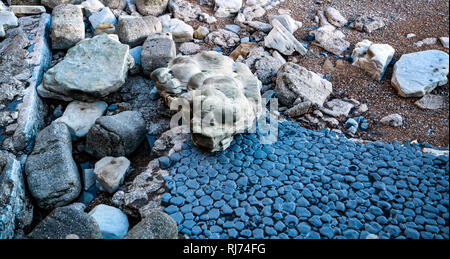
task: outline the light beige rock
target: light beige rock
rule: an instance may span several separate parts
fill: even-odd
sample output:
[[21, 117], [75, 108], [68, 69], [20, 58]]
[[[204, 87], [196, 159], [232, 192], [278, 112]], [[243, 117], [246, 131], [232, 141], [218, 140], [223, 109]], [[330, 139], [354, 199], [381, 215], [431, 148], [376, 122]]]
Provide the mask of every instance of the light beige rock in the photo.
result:
[[333, 25], [325, 25], [311, 32], [316, 36], [313, 44], [321, 47], [330, 52], [336, 55], [342, 55], [345, 50], [349, 48], [350, 44], [349, 42], [345, 40], [345, 35], [341, 31], [336, 29]]
[[51, 34], [52, 44], [52, 49], [67, 49], [73, 47], [77, 43], [85, 38], [85, 28], [83, 20], [83, 14], [81, 8], [74, 5], [68, 4], [66, 5], [60, 5], [55, 7], [52, 12], [52, 19], [51, 24], [52, 30]]
[[95, 163], [94, 175], [99, 184], [101, 188], [110, 193], [114, 193], [119, 187], [123, 182], [130, 165], [130, 161], [124, 157], [105, 157]]
[[328, 7], [325, 11], [325, 15], [328, 21], [328, 22], [337, 27], [342, 27], [348, 23], [348, 20], [344, 17], [342, 15], [338, 10], [332, 7]]
[[353, 61], [354, 59], [353, 65], [358, 67], [364, 70], [374, 79], [380, 81], [384, 75], [387, 67], [391, 61], [395, 52], [394, 48], [387, 44], [375, 44], [368, 40], [364, 40], [361, 42], [357, 43], [353, 51], [352, 55]]
[[46, 12], [46, 10], [44, 6], [32, 5], [13, 5], [8, 8], [9, 11], [14, 13], [17, 17], [28, 15], [34, 15], [44, 13]]

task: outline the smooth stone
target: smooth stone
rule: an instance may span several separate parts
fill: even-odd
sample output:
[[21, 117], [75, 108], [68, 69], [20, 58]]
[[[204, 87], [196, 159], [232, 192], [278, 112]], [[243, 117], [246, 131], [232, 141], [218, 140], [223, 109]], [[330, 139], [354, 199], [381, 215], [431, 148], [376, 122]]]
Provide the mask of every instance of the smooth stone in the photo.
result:
[[126, 235], [128, 231], [129, 225], [127, 215], [117, 208], [103, 204], [99, 204], [92, 209], [88, 214], [95, 220], [99, 226], [103, 239], [120, 239]]

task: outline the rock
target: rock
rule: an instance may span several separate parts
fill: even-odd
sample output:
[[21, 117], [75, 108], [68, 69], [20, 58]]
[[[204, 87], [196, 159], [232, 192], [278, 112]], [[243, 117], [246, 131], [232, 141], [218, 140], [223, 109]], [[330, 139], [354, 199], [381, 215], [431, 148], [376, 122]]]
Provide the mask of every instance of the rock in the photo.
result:
[[81, 204], [73, 204], [68, 206], [54, 209], [43, 221], [39, 223], [27, 237], [31, 239], [66, 239], [70, 235], [75, 235], [82, 239], [101, 239], [102, 235], [99, 226], [93, 218], [83, 211], [85, 205], [79, 206]]
[[342, 55], [344, 51], [348, 49], [351, 44], [345, 40], [345, 35], [341, 31], [337, 30], [334, 26], [330, 25], [325, 25], [311, 32], [316, 36], [313, 42], [313, 44], [321, 47], [330, 52], [336, 55]]
[[247, 6], [240, 10], [239, 12], [234, 20], [235, 24], [240, 24], [244, 22], [248, 22], [253, 20], [256, 18], [262, 17], [266, 13], [265, 9], [260, 6]]
[[115, 16], [112, 12], [108, 7], [105, 7], [96, 12], [92, 13], [89, 17], [89, 21], [93, 30], [96, 30], [99, 25], [102, 24], [109, 24], [114, 26], [117, 24], [117, 20]]
[[172, 19], [167, 15], [165, 15], [160, 17], [161, 22], [163, 27], [163, 32], [167, 33], [167, 32], [172, 34], [172, 37], [175, 42], [182, 42], [191, 41], [193, 38], [194, 29], [191, 26], [176, 18]]
[[135, 4], [139, 13], [145, 16], [147, 15], [158, 16], [162, 14], [163, 14], [167, 7], [168, 3], [169, 0], [135, 0]]
[[372, 32], [385, 26], [385, 24], [382, 18], [378, 17], [372, 17], [365, 15], [361, 15], [356, 18], [354, 22], [350, 25], [350, 27], [362, 32], [372, 33]]
[[[171, 61], [168, 68], [161, 68], [154, 71], [151, 76], [155, 83], [161, 96], [165, 99], [169, 107], [178, 97], [182, 97], [179, 102], [183, 100], [190, 103], [195, 102], [195, 115], [192, 120], [193, 141], [196, 145], [211, 151], [217, 151], [226, 149], [237, 132], [241, 132], [252, 127], [252, 123], [258, 118], [261, 112], [261, 98], [260, 93], [261, 83], [251, 72], [247, 66], [241, 63], [235, 63], [232, 59], [214, 51], [205, 51], [193, 56], [184, 56], [178, 57]], [[205, 125], [200, 122], [207, 116], [213, 120], [213, 124]], [[228, 117], [231, 111], [235, 117], [230, 121]], [[197, 106], [199, 100], [203, 103], [201, 107]], [[212, 111], [221, 111], [223, 112], [209, 113]], [[202, 109], [199, 115], [197, 109]], [[221, 117], [225, 116], [225, 122]]]
[[80, 4], [80, 7], [84, 10], [84, 14], [88, 17], [92, 15], [94, 13], [99, 11], [103, 8], [105, 7], [101, 1], [97, 0], [86, 0]]
[[168, 7], [174, 18], [176, 18], [185, 21], [183, 22], [188, 22], [192, 20], [196, 20], [198, 17], [201, 12], [202, 14], [201, 8], [196, 5], [194, 5], [186, 1], [182, 0], [169, 0]]
[[0, 11], [4, 11], [8, 9], [6, 5], [1, 1], [0, 2]]
[[223, 29], [218, 30], [210, 33], [206, 36], [205, 41], [206, 43], [219, 46], [223, 48], [231, 48], [235, 46], [240, 43], [240, 39], [238, 35], [237, 34], [227, 30]]
[[70, 4], [79, 4], [83, 1], [79, 0], [41, 0], [40, 3], [41, 4], [46, 7], [51, 8], [49, 9], [54, 9], [55, 7], [59, 5]]
[[238, 12], [241, 7], [242, 7], [242, 0], [215, 0], [215, 16], [218, 17], [225, 18], [223, 17], [228, 17]]
[[[273, 78], [276, 77], [278, 71], [283, 64], [284, 64], [282, 60], [275, 58], [272, 56], [265, 56], [255, 62], [254, 67], [255, 71], [254, 73], [263, 84], [269, 84], [271, 83]], [[276, 53], [276, 51], [273, 52]]]
[[51, 36], [53, 49], [67, 49], [73, 47], [77, 43], [85, 38], [85, 28], [83, 20], [83, 14], [81, 8], [74, 5], [69, 4], [65, 5], [60, 5], [55, 7], [52, 12], [52, 22], [51, 20], [52, 27]]
[[387, 67], [390, 63], [395, 52], [394, 48], [387, 44], [375, 44], [368, 40], [364, 40], [358, 43], [357, 43], [353, 51], [352, 55], [353, 61], [354, 59], [353, 65], [363, 69], [369, 74], [376, 80], [381, 81]]
[[128, 0], [101, 0], [101, 1], [105, 6], [111, 8], [109, 9], [114, 9], [123, 10], [125, 8], [127, 1]]
[[202, 22], [204, 22], [208, 24], [211, 24], [217, 22], [217, 19], [213, 16], [208, 15], [210, 14], [205, 13], [201, 13], [199, 14], [197, 19]]
[[43, 84], [38, 87], [38, 92], [42, 97], [60, 99], [68, 101], [74, 99], [84, 101], [91, 101], [109, 94], [118, 90], [124, 84], [128, 70], [133, 64], [132, 58], [129, 54], [129, 46], [122, 44], [117, 40], [112, 38], [106, 34], [102, 34], [86, 40], [69, 49], [64, 59], [46, 72], [44, 75]]
[[285, 55], [292, 55], [296, 51], [302, 55], [306, 54], [307, 51], [303, 45], [293, 36], [291, 32], [282, 25], [277, 19], [273, 19], [272, 22], [273, 28], [271, 32], [265, 37], [264, 42], [265, 47], [272, 48], [277, 50], [281, 53]]
[[274, 22], [274, 20], [276, 20], [286, 29], [292, 34], [298, 29], [302, 27], [302, 23], [294, 20], [291, 16], [286, 14], [281, 14], [283, 15], [273, 15], [269, 16], [269, 20], [272, 26], [275, 27]]
[[173, 153], [181, 151], [184, 144], [187, 142], [189, 134], [189, 128], [186, 124], [186, 126], [181, 126], [175, 127], [165, 132], [155, 141], [152, 149], [152, 153], [157, 157], [166, 156], [171, 156]]
[[449, 46], [449, 37], [440, 37], [439, 39], [444, 48], [447, 48], [448, 50]]
[[273, 28], [274, 27], [270, 24], [264, 23], [265, 22], [255, 21], [248, 21], [244, 22], [243, 23], [243, 24], [248, 26], [258, 31], [261, 31], [265, 33], [269, 33]]
[[241, 44], [230, 53], [229, 57], [230, 57], [234, 60], [238, 59], [238, 57], [242, 57], [245, 58], [252, 49], [258, 45], [254, 42], [246, 42]]
[[147, 217], [142, 220], [135, 226], [131, 229], [125, 237], [125, 239], [177, 239], [178, 231], [176, 222], [168, 215], [166, 213], [158, 211], [150, 213]]
[[348, 22], [348, 20], [344, 17], [341, 14], [338, 10], [332, 7], [327, 7], [325, 11], [325, 15], [328, 21], [328, 22], [337, 27], [341, 27], [345, 26]]
[[46, 12], [46, 10], [44, 6], [24, 5], [13, 5], [8, 8], [8, 10], [11, 12], [15, 14], [15, 16], [21, 17], [19, 16], [34, 15], [40, 14]]
[[445, 108], [445, 103], [446, 97], [438, 95], [427, 94], [422, 97], [422, 98], [415, 102], [415, 105], [422, 109], [440, 109]]
[[185, 55], [192, 55], [196, 54], [201, 51], [201, 46], [195, 43], [191, 42], [186, 42], [182, 44], [181, 44], [179, 48], [180, 52], [184, 54]]
[[208, 28], [203, 26], [199, 26], [193, 33], [193, 36], [195, 39], [202, 40], [209, 34], [209, 32]]
[[340, 99], [334, 99], [330, 101], [326, 103], [325, 102], [324, 108], [320, 109], [323, 113], [333, 117], [340, 117], [342, 116], [347, 117], [354, 106], [352, 103], [347, 102]]
[[148, 37], [146, 41], [144, 42], [143, 47], [141, 54], [141, 65], [143, 69], [145, 75], [150, 75], [155, 69], [167, 66], [171, 60], [176, 57], [176, 46], [174, 42], [170, 33], [163, 34], [159, 34]]
[[85, 192], [86, 191], [87, 191], [95, 184], [95, 180], [94, 171], [93, 169], [82, 169], [82, 180]]
[[439, 150], [432, 148], [423, 148], [422, 153], [426, 154], [430, 154], [438, 157], [440, 156], [444, 156], [449, 157], [449, 151], [447, 150]]
[[9, 29], [9, 28], [13, 28], [18, 26], [18, 20], [14, 13], [9, 11], [0, 11], [0, 25], [4, 25], [2, 27], [5, 31]]
[[98, 24], [95, 30], [94, 35], [99, 35], [104, 33], [107, 34], [115, 34], [116, 32], [116, 30], [115, 26], [106, 22], [101, 22], [103, 23]]
[[45, 128], [37, 134], [34, 148], [32, 152], [28, 157], [25, 164], [25, 173], [28, 187], [32, 196], [36, 199], [38, 206], [45, 209], [49, 209], [65, 205], [77, 198], [81, 190], [81, 183], [77, 167], [72, 157], [72, 148], [70, 132], [67, 126], [63, 123], [55, 122]]
[[411, 38], [416, 37], [416, 34], [412, 33], [408, 33], [410, 34], [406, 34], [408, 35], [406, 36], [408, 39]]
[[313, 107], [321, 107], [325, 101], [332, 92], [332, 84], [318, 75], [305, 69], [305, 68], [293, 63], [289, 62], [281, 67], [278, 72], [277, 77], [275, 90], [281, 104], [289, 107], [304, 102], [310, 102]]
[[309, 110], [311, 106], [311, 102], [307, 101], [303, 101], [305, 102], [300, 102], [297, 104], [295, 104], [285, 112], [285, 115], [293, 118], [298, 117], [307, 113], [308, 113]]
[[121, 210], [114, 207], [102, 204], [98, 204], [93, 210], [88, 213], [96, 221], [99, 226], [103, 239], [120, 239], [126, 235], [128, 231], [129, 225], [127, 216]]
[[449, 57], [447, 53], [437, 50], [429, 50], [425, 51], [417, 52], [402, 55], [400, 59], [395, 63], [391, 83], [393, 87], [397, 90], [399, 95], [405, 97], [420, 97], [430, 92], [439, 86], [444, 85], [448, 82], [447, 76], [449, 71]]
[[87, 134], [89, 130], [94, 124], [97, 118], [101, 117], [104, 113], [108, 105], [102, 101], [98, 101], [91, 103], [82, 102], [78, 101], [74, 101], [69, 104], [64, 112], [63, 116], [55, 120], [57, 122], [62, 122], [66, 124], [71, 132], [73, 137], [83, 137]]
[[33, 217], [33, 206], [27, 194], [21, 164], [14, 156], [6, 152], [0, 151], [0, 233], [0, 239], [14, 239], [22, 238], [24, 234], [24, 228], [31, 224]]
[[113, 193], [117, 191], [117, 190], [123, 182], [126, 175], [130, 166], [130, 162], [127, 158], [123, 157], [111, 157], [107, 156], [96, 162], [94, 170], [94, 175], [98, 183], [101, 188], [109, 193]]
[[385, 124], [383, 125], [388, 125], [392, 127], [397, 127], [402, 126], [403, 122], [403, 120], [402, 116], [396, 113], [383, 117], [380, 121], [380, 123]]
[[6, 34], [2, 23], [0, 23], [0, 39], [3, 39], [4, 38]]
[[337, 119], [329, 117], [324, 117], [322, 120], [325, 122], [331, 127], [335, 128], [339, 126], [339, 121]]
[[117, 33], [121, 42], [130, 45], [130, 47], [134, 47], [142, 44], [146, 40], [148, 36], [162, 31], [162, 25], [159, 19], [155, 17], [151, 16], [138, 17], [130, 16], [125, 16], [120, 19], [117, 26]]
[[126, 156], [132, 153], [140, 144], [145, 137], [146, 130], [145, 126], [145, 122], [142, 118], [140, 113], [136, 111], [125, 111], [112, 116], [103, 116], [97, 119], [95, 124], [91, 128], [86, 136], [86, 151], [90, 154], [98, 158], [109, 156], [119, 157], [120, 156]]

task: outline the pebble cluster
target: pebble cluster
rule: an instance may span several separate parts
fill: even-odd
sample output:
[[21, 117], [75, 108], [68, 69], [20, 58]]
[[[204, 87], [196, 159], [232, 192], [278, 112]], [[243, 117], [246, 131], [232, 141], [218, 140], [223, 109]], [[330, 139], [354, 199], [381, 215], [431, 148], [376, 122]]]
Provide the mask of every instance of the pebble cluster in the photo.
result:
[[206, 154], [194, 147], [192, 143], [185, 144], [182, 151], [160, 159], [161, 168], [169, 168], [171, 175], [164, 177], [168, 191], [161, 197], [166, 211], [177, 223], [179, 231], [193, 238], [345, 238], [356, 239], [376, 236], [380, 238], [449, 238], [449, 204], [448, 157], [438, 157], [420, 152], [421, 148], [419, 144], [381, 143], [355, 144], [342, 135], [326, 130], [318, 132], [305, 129], [289, 121], [280, 123], [278, 141], [272, 145], [260, 144], [258, 134], [243, 134], [236, 136], [229, 149], [222, 152]]

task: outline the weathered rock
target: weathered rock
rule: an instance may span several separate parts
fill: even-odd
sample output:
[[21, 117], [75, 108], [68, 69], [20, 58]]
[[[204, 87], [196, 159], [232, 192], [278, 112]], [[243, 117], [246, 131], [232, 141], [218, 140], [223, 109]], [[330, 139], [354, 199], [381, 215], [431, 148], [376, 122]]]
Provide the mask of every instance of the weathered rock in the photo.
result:
[[116, 32], [116, 30], [115, 26], [106, 22], [101, 22], [103, 23], [98, 24], [95, 30], [94, 35], [99, 35], [104, 33], [107, 34], [115, 34]]
[[217, 20], [214, 16], [208, 15], [210, 14], [204, 13], [203, 12], [199, 14], [197, 19], [202, 22], [204, 22], [210, 24], [217, 22]]
[[332, 92], [332, 84], [318, 75], [296, 64], [287, 61], [278, 71], [275, 90], [279, 99], [280, 103], [288, 107], [290, 107], [295, 104], [306, 102], [310, 102], [312, 107], [321, 107], [325, 101]]
[[230, 53], [229, 57], [230, 57], [234, 60], [238, 59], [238, 57], [242, 57], [245, 58], [251, 50], [257, 46], [257, 43], [253, 42], [246, 42], [241, 44]]
[[273, 15], [269, 16], [269, 20], [272, 26], [276, 26], [274, 24], [274, 20], [276, 20], [286, 29], [292, 34], [298, 29], [302, 27], [302, 23], [295, 20], [289, 15], [287, 14], [283, 14], [281, 15]]
[[437, 87], [446, 84], [448, 81], [447, 76], [449, 72], [449, 57], [447, 53], [437, 50], [428, 50], [426, 51], [416, 52], [402, 55], [400, 59], [395, 64], [393, 74], [391, 81], [392, 86], [397, 90], [399, 95], [405, 97], [420, 97], [430, 92]]
[[265, 56], [255, 62], [254, 68], [255, 72], [254, 73], [263, 84], [269, 84], [271, 83], [273, 78], [276, 77], [277, 73], [280, 68], [284, 63], [279, 59], [275, 58], [271, 56]]
[[103, 239], [120, 239], [125, 236], [128, 231], [129, 225], [127, 216], [120, 209], [110, 206], [102, 204], [98, 204], [89, 214], [90, 216], [95, 219], [95, 220], [99, 226]]
[[242, 0], [215, 0], [215, 16], [218, 17], [228, 17], [238, 12], [239, 10], [242, 6]]
[[145, 218], [135, 226], [131, 229], [125, 237], [125, 239], [177, 239], [178, 231], [176, 222], [168, 215], [163, 212], [156, 211], [151, 213]]
[[333, 117], [340, 117], [342, 116], [347, 117], [354, 106], [352, 103], [344, 101], [340, 99], [334, 99], [324, 104], [326, 105], [321, 109], [323, 113]]
[[265, 12], [266, 13], [265, 9], [260, 6], [256, 5], [254, 6], [247, 6], [242, 9], [239, 12], [234, 20], [235, 24], [239, 24], [244, 22], [248, 22], [260, 17], [264, 16]]
[[277, 50], [281, 53], [285, 55], [292, 55], [296, 51], [303, 55], [306, 54], [307, 51], [303, 45], [293, 36], [291, 32], [282, 25], [277, 19], [273, 19], [272, 22], [273, 28], [271, 32], [265, 37], [264, 41], [264, 45], [269, 48], [272, 48]]
[[125, 8], [127, 1], [128, 0], [101, 0], [102, 3], [106, 6], [112, 9], [124, 10], [123, 9]]
[[305, 102], [300, 102], [297, 104], [293, 103], [295, 104], [285, 112], [285, 115], [289, 117], [298, 117], [307, 113], [311, 107], [311, 102], [307, 101], [303, 101]]
[[169, 15], [165, 15], [160, 17], [159, 17], [161, 21], [163, 28], [163, 32], [167, 33], [167, 32], [172, 34], [172, 37], [175, 42], [182, 42], [191, 41], [193, 38], [193, 32], [194, 32], [193, 28], [189, 25], [178, 19], [177, 18], [171, 19]]
[[169, 0], [135, 0], [135, 4], [140, 14], [145, 15], [159, 16], [159, 15], [163, 14], [167, 7], [168, 3]]
[[129, 54], [129, 46], [121, 43], [117, 40], [112, 38], [106, 34], [102, 34], [86, 40], [69, 49], [64, 59], [45, 73], [44, 76], [43, 84], [38, 87], [38, 92], [42, 97], [66, 100], [72, 100], [74, 99], [83, 101], [96, 99], [107, 95], [118, 90], [124, 84], [128, 70], [133, 64], [132, 58]]
[[258, 21], [250, 21], [246, 22], [243, 22], [243, 24], [248, 26], [258, 31], [261, 31], [265, 33], [269, 33], [273, 28], [274, 27], [270, 24]]
[[368, 40], [364, 40], [358, 43], [357, 43], [352, 53], [352, 57], [354, 61], [353, 65], [363, 69], [376, 80], [381, 81], [382, 77], [383, 77], [387, 67], [390, 63], [395, 52], [394, 48], [387, 44], [375, 44]]
[[444, 47], [448, 49], [449, 47], [449, 37], [440, 37], [439, 39], [441, 43], [443, 46]]
[[422, 98], [415, 102], [415, 105], [422, 109], [440, 109], [445, 107], [445, 103], [446, 97], [444, 96], [428, 94], [427, 94], [422, 97]]
[[110, 193], [114, 193], [120, 186], [122, 184], [130, 166], [130, 162], [127, 158], [123, 157], [111, 157], [107, 156], [96, 162], [94, 170], [94, 175], [98, 183], [100, 188]]
[[177, 18], [186, 22], [197, 19], [200, 13], [202, 13], [201, 8], [196, 5], [194, 5], [186, 1], [182, 0], [169, 0], [168, 7], [174, 18]]
[[181, 44], [179, 48], [179, 51], [185, 55], [192, 55], [196, 54], [201, 51], [201, 46], [198, 44], [191, 42], [186, 42], [182, 44]]
[[141, 54], [141, 65], [145, 75], [149, 76], [151, 72], [158, 68], [166, 67], [172, 59], [176, 57], [176, 46], [174, 42], [170, 33], [166, 33], [162, 34], [159, 34], [148, 37], [143, 46]]
[[83, 1], [81, 0], [41, 0], [40, 3], [46, 7], [51, 8], [49, 9], [54, 9], [55, 7], [59, 5], [70, 4], [79, 4]]
[[81, 8], [74, 5], [69, 4], [65, 5], [60, 5], [55, 7], [52, 12], [52, 31], [51, 35], [52, 41], [52, 49], [67, 49], [73, 47], [77, 43], [85, 38], [85, 28], [83, 20], [83, 14]]
[[19, 162], [14, 156], [0, 150], [0, 233], [0, 239], [23, 238], [23, 229], [27, 226], [31, 224], [33, 216], [33, 206], [26, 192], [26, 188], [22, 171], [22, 167]]
[[337, 27], [341, 27], [345, 26], [348, 22], [348, 20], [344, 17], [341, 14], [338, 10], [332, 7], [328, 7], [325, 11], [325, 15], [328, 21], [328, 22]]
[[202, 40], [209, 34], [209, 30], [208, 28], [203, 26], [200, 26], [194, 31], [193, 36], [195, 39]]
[[121, 42], [130, 45], [130, 47], [134, 47], [140, 45], [142, 45], [148, 36], [162, 31], [162, 25], [159, 19], [155, 17], [151, 16], [138, 17], [130, 16], [120, 17], [117, 27], [117, 33]]
[[99, 25], [102, 24], [110, 24], [114, 26], [117, 24], [117, 20], [115, 16], [112, 12], [108, 7], [105, 7], [96, 12], [92, 13], [89, 17], [89, 20], [91, 24], [92, 29], [96, 30]]
[[183, 145], [187, 142], [189, 134], [189, 129], [187, 125], [185, 126], [179, 126], [171, 129], [165, 132], [156, 140], [152, 149], [153, 154], [157, 157], [166, 156], [170, 156], [174, 153], [182, 150]]
[[[248, 67], [241, 63], [235, 63], [231, 58], [223, 56], [219, 53], [214, 51], [205, 51], [193, 56], [184, 56], [178, 57], [171, 61], [168, 68], [161, 68], [154, 71], [151, 76], [155, 83], [161, 96], [164, 97], [170, 107], [173, 100], [180, 96], [186, 101], [195, 104], [192, 122], [193, 140], [196, 145], [212, 151], [217, 151], [226, 149], [237, 132], [242, 132], [251, 127], [254, 121], [261, 113], [261, 98], [260, 94], [261, 82], [253, 75]], [[212, 123], [205, 125], [201, 122], [207, 115]], [[233, 113], [233, 119], [229, 118]]]
[[336, 55], [342, 55], [345, 50], [349, 48], [350, 43], [345, 40], [345, 35], [341, 31], [337, 30], [334, 26], [330, 25], [325, 25], [311, 32], [315, 35], [315, 39], [313, 43]]
[[28, 187], [32, 196], [36, 199], [38, 206], [45, 209], [49, 209], [65, 205], [77, 198], [81, 190], [81, 183], [77, 167], [72, 157], [72, 148], [70, 132], [67, 126], [63, 123], [59, 123], [55, 122], [38, 133], [36, 137], [36, 142], [33, 151], [28, 157], [25, 164], [25, 173]]
[[27, 237], [31, 239], [66, 239], [70, 235], [75, 235], [82, 239], [101, 239], [102, 235], [99, 226], [95, 220], [84, 211], [84, 205], [77, 203], [71, 205], [54, 209], [43, 221], [39, 223], [36, 227]]
[[101, 158], [107, 156], [112, 156], [116, 157], [129, 155], [136, 149], [145, 137], [146, 130], [145, 125], [140, 113], [135, 111], [126, 111], [112, 116], [103, 116], [97, 119], [96, 123], [94, 125], [89, 131], [86, 137], [86, 151], [90, 154], [98, 158]]
[[87, 0], [83, 2], [79, 5], [84, 11], [84, 14], [88, 17], [92, 15], [94, 13], [99, 11], [106, 6], [99, 0]]
[[46, 12], [46, 10], [44, 6], [30, 5], [13, 5], [8, 8], [8, 10], [11, 12], [15, 14], [15, 16], [21, 17], [19, 16], [34, 15], [40, 14]]
[[18, 26], [18, 20], [14, 13], [9, 11], [0, 11], [0, 25], [4, 25], [1, 27], [5, 30], [10, 29], [8, 28], [13, 28]]
[[69, 104], [64, 112], [63, 116], [54, 121], [65, 123], [69, 128], [73, 137], [84, 137], [92, 126], [93, 126], [97, 118], [101, 117], [104, 113], [108, 105], [102, 101], [98, 101], [91, 103], [82, 102], [78, 101], [74, 101]]
[[214, 45], [217, 45], [223, 48], [231, 48], [239, 44], [240, 40], [239, 36], [235, 33], [224, 29], [220, 29], [218, 30], [210, 33], [206, 36], [205, 41], [206, 43]]
[[403, 117], [399, 114], [395, 113], [384, 117], [380, 120], [380, 124], [381, 123], [385, 125], [388, 125], [392, 127], [398, 127], [403, 125]]
[[350, 26], [350, 27], [362, 32], [365, 32], [370, 33], [385, 26], [385, 24], [382, 18], [380, 17], [372, 17], [365, 15], [361, 15], [363, 16], [358, 16], [355, 20]]

